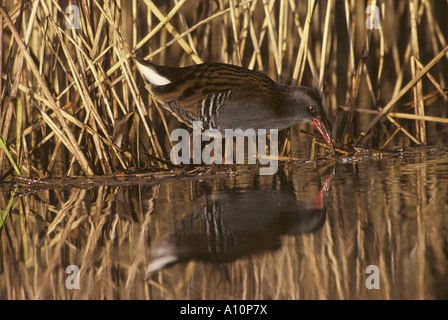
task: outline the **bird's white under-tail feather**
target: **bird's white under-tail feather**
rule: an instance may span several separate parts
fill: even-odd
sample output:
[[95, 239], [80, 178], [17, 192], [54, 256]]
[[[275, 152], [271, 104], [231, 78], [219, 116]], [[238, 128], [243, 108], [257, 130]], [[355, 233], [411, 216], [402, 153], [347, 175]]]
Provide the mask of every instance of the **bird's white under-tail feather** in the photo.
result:
[[145, 79], [153, 85], [158, 86], [162, 86], [171, 83], [171, 81], [167, 79], [167, 78], [160, 75], [155, 69], [150, 66], [144, 65], [136, 61], [136, 64], [139, 70]]

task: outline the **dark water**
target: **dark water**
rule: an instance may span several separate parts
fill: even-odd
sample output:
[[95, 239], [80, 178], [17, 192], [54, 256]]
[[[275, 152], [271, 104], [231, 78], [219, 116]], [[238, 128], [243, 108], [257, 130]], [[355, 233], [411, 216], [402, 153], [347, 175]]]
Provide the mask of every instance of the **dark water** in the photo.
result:
[[[377, 156], [342, 157], [334, 161], [306, 161], [281, 165], [276, 175], [259, 177], [257, 166], [237, 166], [223, 175], [156, 183], [136, 181], [136, 185], [34, 190], [18, 189], [12, 198], [10, 189], [1, 189], [2, 211], [10, 203], [11, 211], [2, 227], [1, 235], [0, 299], [37, 299], [41, 298], [76, 299], [353, 299], [448, 299], [448, 153], [446, 148], [435, 147]], [[79, 290], [73, 287], [77, 282], [73, 272], [64, 273], [69, 265], [79, 268]]]

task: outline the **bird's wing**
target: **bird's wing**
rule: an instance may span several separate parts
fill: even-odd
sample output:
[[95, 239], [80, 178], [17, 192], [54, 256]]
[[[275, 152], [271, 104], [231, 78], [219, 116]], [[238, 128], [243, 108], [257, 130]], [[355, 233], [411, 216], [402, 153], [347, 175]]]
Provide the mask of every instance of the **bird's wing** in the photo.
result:
[[142, 62], [138, 61], [138, 66], [147, 84], [147, 88], [159, 102], [169, 105], [170, 109], [176, 109], [172, 112], [183, 110], [194, 115], [203, 115], [210, 114], [226, 104], [232, 104], [237, 103], [242, 105], [256, 98], [261, 100], [263, 96], [270, 100], [270, 92], [277, 84], [264, 74], [235, 66], [217, 63], [211, 63], [189, 66], [191, 67], [179, 68], [160, 66], [147, 62]]

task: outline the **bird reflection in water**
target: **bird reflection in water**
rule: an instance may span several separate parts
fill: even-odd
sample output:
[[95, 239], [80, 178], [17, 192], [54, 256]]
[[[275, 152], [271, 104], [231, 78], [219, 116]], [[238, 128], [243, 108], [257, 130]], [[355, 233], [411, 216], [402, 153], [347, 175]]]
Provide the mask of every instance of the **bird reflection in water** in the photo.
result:
[[217, 263], [230, 262], [257, 253], [276, 250], [280, 248], [282, 243], [282, 236], [303, 234], [316, 232], [324, 225], [326, 218], [326, 202], [334, 172], [326, 176], [314, 199], [301, 200], [297, 198], [292, 187], [287, 188], [242, 191], [236, 190], [213, 191], [206, 196], [205, 205], [178, 222], [169, 238], [160, 242], [150, 250], [150, 262], [145, 273], [146, 278], [162, 269], [180, 262], [186, 262], [193, 259], [199, 261]]

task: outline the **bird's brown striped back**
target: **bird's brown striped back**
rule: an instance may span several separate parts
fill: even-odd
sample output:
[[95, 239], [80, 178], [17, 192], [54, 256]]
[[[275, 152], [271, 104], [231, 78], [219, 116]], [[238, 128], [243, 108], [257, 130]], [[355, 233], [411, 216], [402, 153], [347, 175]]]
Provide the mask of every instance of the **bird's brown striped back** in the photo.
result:
[[231, 92], [231, 97], [236, 98], [243, 106], [246, 101], [262, 97], [273, 100], [276, 104], [279, 100], [274, 93], [279, 85], [264, 74], [235, 66], [218, 63], [208, 63], [182, 68], [178, 68], [160, 67], [156, 65], [152, 65], [156, 71], [171, 81], [168, 85], [152, 87], [151, 91], [158, 100], [165, 103], [172, 101], [176, 101], [178, 106], [189, 112], [196, 114], [200, 111], [202, 101], [213, 95], [224, 93]]

